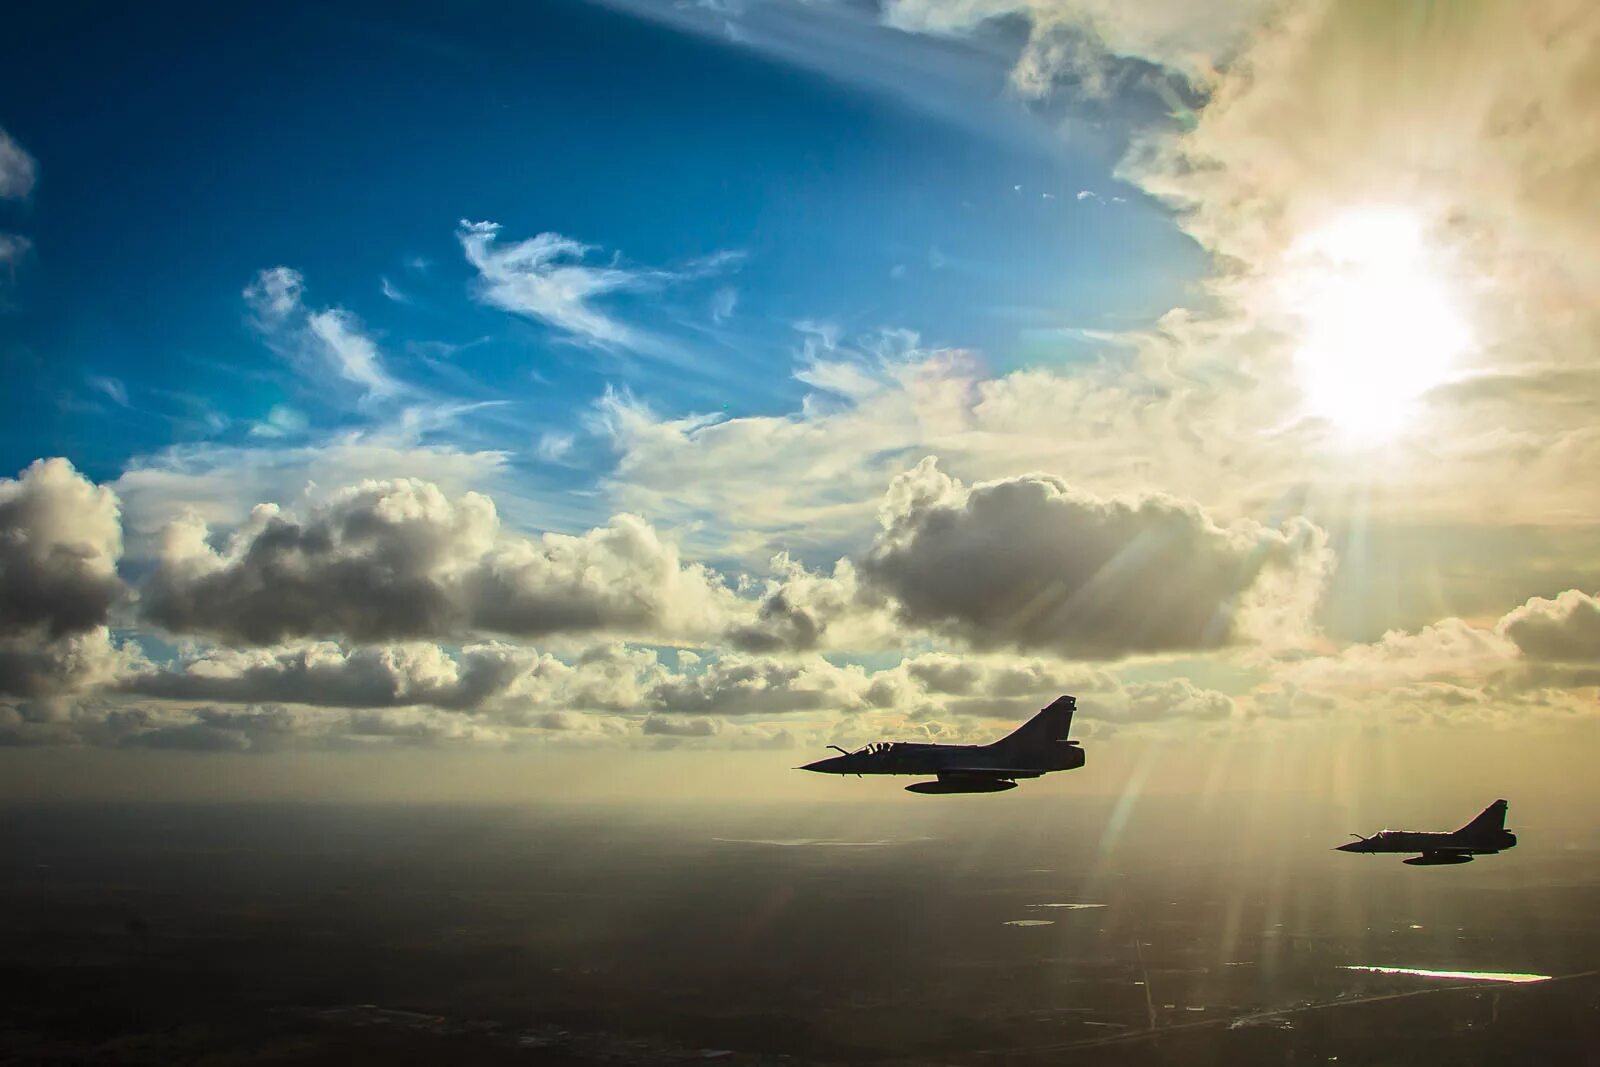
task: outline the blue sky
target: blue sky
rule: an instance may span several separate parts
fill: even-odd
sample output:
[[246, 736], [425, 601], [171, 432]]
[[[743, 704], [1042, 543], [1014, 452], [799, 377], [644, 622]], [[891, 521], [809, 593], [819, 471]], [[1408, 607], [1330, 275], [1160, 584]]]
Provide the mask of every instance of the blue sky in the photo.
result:
[[[826, 324], [846, 337], [894, 327], [916, 331], [925, 343], [978, 349], [995, 368], [1082, 358], [1070, 329], [1126, 330], [1181, 302], [1204, 257], [1149, 200], [1110, 177], [1115, 158], [1093, 142], [1077, 153], [1050, 134], [1056, 116], [1004, 93], [1005, 65], [971, 60], [994, 91], [962, 122], [875, 85], [850, 84], [719, 39], [589, 4], [561, 2], [526, 6], [318, 5], [218, 9], [180, 21], [124, 10], [88, 22], [63, 9], [36, 9], [0, 49], [9, 83], [4, 124], [40, 163], [36, 194], [6, 218], [35, 245], [1, 326], [8, 364], [27, 370], [6, 393], [0, 461], [15, 470], [42, 451], [68, 453], [92, 476], [115, 477], [130, 456], [191, 439], [236, 439], [282, 404], [305, 416], [311, 431], [351, 419], [288, 377], [247, 323], [241, 293], [258, 270], [284, 264], [303, 274], [309, 304], [349, 310], [377, 340], [397, 375], [467, 400], [504, 402], [503, 419], [466, 430], [474, 439], [522, 453], [543, 428], [566, 432], [607, 385], [631, 390], [661, 413], [787, 411], [806, 389], [788, 377], [803, 342], [796, 323]], [[607, 301], [617, 317], [675, 339], [677, 362], [577, 345], [551, 329], [475, 303], [456, 228], [460, 219], [497, 221], [507, 241], [552, 231], [594, 247], [589, 260], [671, 271], [719, 253], [736, 253], [724, 269], [692, 282]]]

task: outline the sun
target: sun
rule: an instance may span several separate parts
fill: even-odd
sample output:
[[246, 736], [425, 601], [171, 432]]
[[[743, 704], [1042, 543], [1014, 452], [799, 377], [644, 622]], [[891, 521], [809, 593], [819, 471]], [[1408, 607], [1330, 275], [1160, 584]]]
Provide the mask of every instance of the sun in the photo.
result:
[[1411, 421], [1418, 397], [1453, 376], [1472, 341], [1471, 331], [1439, 253], [1428, 244], [1426, 227], [1415, 213], [1400, 207], [1370, 206], [1342, 212], [1295, 242], [1288, 253], [1286, 294], [1300, 330], [1295, 362], [1308, 413], [1326, 419], [1351, 439], [1371, 443], [1393, 438]]

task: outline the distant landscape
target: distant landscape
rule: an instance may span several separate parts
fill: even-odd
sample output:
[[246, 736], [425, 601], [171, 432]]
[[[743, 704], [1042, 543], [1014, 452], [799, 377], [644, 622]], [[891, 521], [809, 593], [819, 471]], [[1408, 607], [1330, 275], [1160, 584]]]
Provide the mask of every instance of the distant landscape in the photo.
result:
[[[1520, 864], [1423, 871], [1296, 842], [1266, 862], [1243, 862], [1220, 825], [1207, 832], [1175, 802], [1154, 800], [1127, 822], [1112, 859], [1100, 861], [1107, 804], [1032, 800], [1000, 809], [989, 799], [965, 809], [902, 803], [729, 811], [675, 804], [650, 814], [628, 809], [42, 806], [9, 808], [1, 819], [0, 1046], [7, 1063], [206, 1063], [494, 1062], [519, 1063], [1047, 1063], [1417, 1062], [1425, 1055], [1443, 1063], [1577, 1063], [1600, 1047], [1600, 854], [1588, 847], [1527, 849]], [[1508, 983], [1351, 970], [1378, 966], [1551, 977]], [[1175, 855], [1139, 844], [1156, 829], [1190, 831]]]

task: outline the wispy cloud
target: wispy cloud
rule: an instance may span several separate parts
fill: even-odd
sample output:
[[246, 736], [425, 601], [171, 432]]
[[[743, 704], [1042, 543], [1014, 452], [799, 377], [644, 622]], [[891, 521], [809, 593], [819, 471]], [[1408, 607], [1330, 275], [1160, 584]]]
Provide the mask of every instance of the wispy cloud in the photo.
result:
[[15, 199], [29, 196], [37, 180], [37, 164], [34, 158], [4, 130], [0, 128], [0, 199]]
[[284, 405], [275, 405], [269, 411], [265, 419], [251, 426], [249, 433], [252, 437], [271, 438], [280, 438], [299, 435], [305, 432], [308, 426], [308, 422], [305, 416], [296, 410]]
[[616, 259], [604, 266], [584, 262], [597, 248], [551, 231], [511, 244], [499, 244], [499, 223], [462, 221], [457, 234], [467, 259], [478, 270], [477, 297], [486, 304], [545, 323], [565, 333], [580, 344], [660, 355], [668, 346], [661, 338], [620, 320], [598, 305], [606, 297], [621, 293], [653, 291], [682, 282], [717, 274], [737, 258], [737, 253], [721, 253], [693, 261], [679, 271], [625, 267]]
[[90, 375], [86, 380], [86, 384], [105, 395], [118, 405], [122, 407], [129, 407], [128, 393], [125, 385], [121, 380], [114, 377]]
[[713, 295], [710, 309], [712, 321], [717, 324], [721, 324], [733, 315], [738, 302], [738, 291], [731, 286], [718, 289]]
[[386, 277], [380, 277], [380, 284], [381, 292], [387, 299], [400, 304], [409, 304], [413, 302], [411, 297], [399, 289]]
[[354, 315], [338, 307], [314, 310], [304, 304], [304, 277], [294, 269], [280, 266], [262, 270], [243, 292], [255, 324], [272, 347], [311, 374], [324, 376], [330, 371], [342, 381], [358, 386], [366, 398], [387, 398], [401, 393], [404, 387], [388, 373], [380, 352]]

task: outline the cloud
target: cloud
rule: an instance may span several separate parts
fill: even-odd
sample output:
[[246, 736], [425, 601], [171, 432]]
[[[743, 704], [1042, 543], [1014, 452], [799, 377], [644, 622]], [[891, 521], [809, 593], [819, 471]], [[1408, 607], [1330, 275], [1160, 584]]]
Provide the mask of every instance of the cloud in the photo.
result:
[[725, 638], [737, 649], [754, 652], [801, 651], [827, 646], [854, 650], [889, 647], [900, 644], [903, 638], [881, 597], [860, 585], [854, 564], [848, 559], [838, 560], [830, 573], [813, 573], [784, 554], [771, 561], [775, 576], [764, 584], [754, 619], [741, 622], [730, 629]]
[[398, 288], [386, 277], [381, 277], [380, 282], [380, 290], [385, 297], [395, 303], [406, 305], [412, 304], [413, 300], [410, 296]]
[[540, 459], [550, 463], [558, 463], [565, 459], [572, 450], [575, 443], [575, 435], [546, 430], [539, 437], [535, 446], [535, 455]]
[[[940, 451], [967, 427], [977, 366], [970, 354], [958, 351], [928, 352], [915, 348], [915, 338], [899, 334], [873, 340], [858, 351], [808, 344], [808, 357], [795, 376], [820, 391], [789, 415], [728, 418], [719, 413], [665, 418], [628, 394], [610, 392], [597, 404], [594, 423], [621, 455], [605, 484], [619, 505], [693, 530], [691, 543], [708, 553], [764, 562], [782, 550], [813, 555], [818, 551], [840, 552], [870, 526], [878, 498], [915, 449]], [[719, 524], [716, 517], [736, 515], [738, 524]]]
[[1227, 719], [1239, 714], [1239, 707], [1233, 698], [1219, 691], [1198, 686], [1185, 677], [1154, 682], [1131, 683], [1126, 688], [1124, 706], [1115, 721], [1128, 722], [1150, 722], [1168, 719], [1203, 720]]
[[178, 669], [151, 669], [121, 681], [125, 692], [169, 700], [239, 703], [274, 703], [357, 708], [396, 707], [422, 705], [451, 710], [473, 710], [505, 692], [521, 677], [542, 668], [541, 656], [533, 650], [500, 644], [468, 645], [454, 658], [432, 643], [349, 649], [325, 642], [295, 648], [244, 650], [215, 648], [185, 661]]
[[968, 487], [940, 471], [931, 457], [895, 481], [882, 507], [882, 531], [860, 567], [864, 579], [893, 598], [899, 621], [954, 636], [978, 648], [1034, 649], [1091, 658], [1218, 648], [1247, 639], [1259, 611], [1305, 628], [1331, 563], [1322, 532], [1303, 520], [1292, 520], [1277, 530], [1251, 522], [1224, 529], [1194, 503], [1162, 496], [1105, 500], [1082, 492], [1049, 475], [1031, 475]]
[[166, 750], [204, 752], [274, 751], [296, 746], [301, 738], [319, 725], [318, 717], [306, 711], [280, 707], [262, 707], [245, 709], [200, 708], [195, 710], [190, 721], [151, 724], [149, 729], [137, 728], [147, 724], [136, 719], [120, 723], [120, 742], [123, 746]]
[[839, 667], [816, 655], [796, 659], [726, 653], [695, 674], [662, 675], [649, 689], [646, 704], [657, 712], [752, 716], [823, 710], [860, 710], [873, 706], [875, 695], [881, 695], [864, 669], [857, 667]]
[[[122, 545], [116, 494], [80, 475], [66, 459], [39, 459], [14, 479], [0, 479], [0, 697], [52, 701], [110, 683], [143, 661], [137, 645], [113, 643], [106, 623], [124, 588], [116, 572]], [[52, 705], [28, 712], [33, 717], [57, 718], [60, 710]]]
[[312, 335], [321, 341], [335, 368], [341, 377], [362, 387], [369, 395], [386, 396], [399, 391], [399, 383], [386, 372], [376, 346], [362, 331], [360, 324], [353, 315], [339, 309], [331, 309], [310, 314], [307, 322]]
[[[175, 446], [155, 454], [133, 458], [113, 485], [122, 502], [129, 555], [141, 560], [153, 558], [159, 534], [174, 517], [188, 512], [213, 525], [232, 526], [245, 522], [253, 508], [262, 501], [290, 502], [323, 499], [337, 488], [365, 481], [414, 475], [453, 495], [503, 483], [508, 455], [497, 451], [467, 451], [443, 445], [418, 443], [412, 436], [358, 431], [289, 446], [249, 447], [209, 443]], [[276, 433], [293, 434], [303, 418], [298, 412], [277, 408], [250, 435], [276, 441]]]
[[37, 164], [34, 158], [4, 130], [0, 128], [0, 199], [19, 199], [28, 196], [32, 191], [37, 179]]
[[596, 248], [549, 231], [505, 246], [499, 243], [500, 224], [462, 220], [457, 235], [469, 263], [479, 271], [475, 292], [482, 303], [543, 322], [582, 344], [660, 354], [669, 347], [666, 341], [624, 323], [596, 305], [612, 294], [655, 291], [672, 284], [717, 273], [731, 259], [726, 253], [697, 262], [680, 272], [627, 268], [615, 261], [603, 267], [583, 262]]
[[1517, 653], [1515, 647], [1492, 629], [1485, 629], [1458, 618], [1445, 618], [1413, 632], [1393, 630], [1374, 642], [1350, 644], [1332, 654], [1303, 658], [1279, 665], [1273, 673], [1278, 680], [1300, 686], [1378, 690], [1415, 682], [1477, 680], [1508, 667]]
[[1242, 0], [1199, 6], [1178, 0], [1160, 0], [1132, 5], [1110, 0], [889, 0], [883, 7], [884, 22], [900, 30], [948, 36], [974, 34], [985, 24], [1005, 18], [1023, 18], [1029, 30], [1011, 72], [1011, 84], [1022, 96], [1043, 97], [1064, 81], [1079, 95], [1102, 98], [1118, 83], [1119, 60], [1132, 58], [1161, 66], [1199, 88], [1211, 79], [1213, 67], [1233, 54], [1271, 6], [1269, 0]]
[[98, 626], [81, 632], [50, 638], [37, 633], [0, 638], [0, 696], [28, 700], [50, 700], [98, 690], [117, 683], [129, 674], [150, 667], [138, 645], [131, 642], [114, 643], [106, 626]]
[[680, 719], [652, 716], [643, 721], [641, 729], [643, 734], [674, 737], [711, 737], [720, 732], [721, 723], [717, 720], [705, 718]]
[[713, 324], [722, 324], [734, 314], [738, 301], [739, 295], [738, 290], [730, 286], [726, 286], [716, 290], [713, 294], [710, 303], [710, 313]]
[[92, 388], [102, 393], [118, 405], [122, 407], [129, 407], [129, 398], [125, 384], [118, 378], [106, 376], [91, 376], [86, 379], [87, 384]]
[[115, 570], [122, 546], [118, 501], [114, 493], [80, 475], [66, 459], [39, 459], [14, 479], [0, 479], [0, 637], [41, 630], [50, 638], [83, 633], [103, 624], [122, 587]]
[[1525, 656], [1533, 660], [1587, 664], [1600, 668], [1600, 600], [1579, 590], [1567, 590], [1554, 599], [1535, 598], [1504, 616], [1499, 622], [1496, 632], [1510, 639]]
[[475, 492], [451, 499], [432, 484], [414, 480], [364, 483], [339, 491], [298, 520], [269, 505], [260, 505], [219, 551], [211, 546], [207, 524], [193, 517], [172, 522], [161, 535], [156, 570], [143, 589], [144, 617], [174, 633], [206, 634], [235, 642], [270, 645], [295, 637], [338, 637], [360, 642], [493, 633], [529, 637], [558, 633], [607, 632], [685, 640], [717, 632], [725, 625], [736, 598], [706, 568], [682, 562], [675, 547], [641, 519], [625, 514], [580, 536], [547, 533], [533, 539], [503, 531], [493, 501]]
[[7, 233], [0, 233], [0, 268], [5, 268], [7, 279], [14, 279], [17, 266], [32, 248], [32, 242], [24, 236]]
[[391, 398], [403, 392], [403, 386], [389, 374], [379, 350], [354, 315], [340, 308], [313, 310], [304, 305], [304, 276], [291, 268], [280, 266], [261, 270], [242, 293], [252, 313], [253, 322], [272, 348], [315, 378], [324, 378], [331, 372], [335, 379], [358, 387], [364, 398]]
[[305, 433], [309, 425], [307, 418], [297, 410], [286, 405], [279, 404], [271, 406], [266, 417], [250, 427], [249, 433], [251, 437], [272, 438], [279, 438], [295, 436]]

